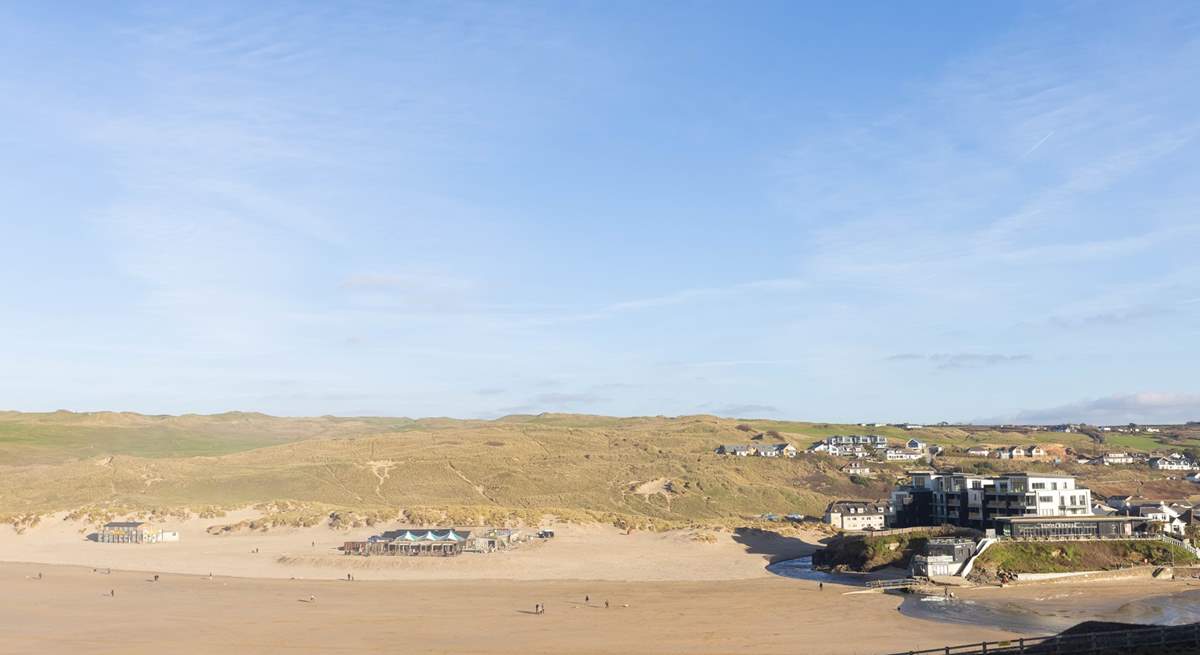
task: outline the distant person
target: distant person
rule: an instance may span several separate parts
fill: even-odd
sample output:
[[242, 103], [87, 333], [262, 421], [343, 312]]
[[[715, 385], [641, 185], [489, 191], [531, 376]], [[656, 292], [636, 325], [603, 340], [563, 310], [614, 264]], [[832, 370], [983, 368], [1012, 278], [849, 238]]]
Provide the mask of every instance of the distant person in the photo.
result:
[[157, 574], [156, 573], [153, 577], [154, 582], [160, 581], [159, 580], [159, 575]]
[[111, 597], [115, 597], [115, 589], [110, 589], [110, 595]]
[[590, 595], [585, 595], [585, 603], [590, 603]]
[[604, 603], [605, 608], [608, 609], [610, 605], [608, 600], [605, 600]]
[[822, 591], [823, 591], [823, 582], [819, 582], [819, 590]]

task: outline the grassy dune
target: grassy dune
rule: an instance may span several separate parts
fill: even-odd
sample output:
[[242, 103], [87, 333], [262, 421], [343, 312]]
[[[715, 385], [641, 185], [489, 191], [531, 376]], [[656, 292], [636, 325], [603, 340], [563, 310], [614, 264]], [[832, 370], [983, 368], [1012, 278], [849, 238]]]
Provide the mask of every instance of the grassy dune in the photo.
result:
[[[732, 420], [708, 416], [619, 418], [553, 414], [470, 421], [441, 418], [279, 418], [249, 412], [205, 416], [149, 416], [125, 413], [68, 413], [27, 414], [0, 412], [0, 516], [29, 515], [89, 506], [122, 510], [229, 507], [284, 501], [332, 511], [387, 512], [453, 508], [486, 516], [499, 512], [577, 514], [588, 517], [618, 516], [674, 523], [723, 522], [768, 512], [818, 514], [832, 498], [883, 498], [904, 465], [874, 465], [876, 479], [852, 481], [837, 470], [845, 462], [822, 456], [803, 456], [794, 460], [716, 457], [712, 450], [721, 443], [748, 443], [755, 434], [765, 441], [787, 440], [801, 448], [830, 433], [873, 432], [901, 440], [914, 436], [954, 448], [974, 443], [1030, 443], [1048, 436], [942, 427], [916, 431], [818, 423]], [[1108, 476], [1113, 490], [1143, 484], [1144, 472], [1088, 469], [1084, 474]], [[1085, 442], [1082, 435], [1053, 435]]]
[[0, 512], [11, 514], [49, 512], [92, 504], [126, 508], [234, 506], [281, 500], [363, 510], [382, 508], [463, 507], [610, 513], [672, 521], [702, 521], [772, 512], [819, 513], [831, 497], [879, 497], [887, 493], [884, 481], [858, 485], [836, 470], [840, 462], [823, 457], [788, 460], [716, 457], [712, 451], [720, 443], [748, 441], [751, 435], [736, 428], [739, 422], [709, 417], [618, 419], [576, 416], [511, 417], [492, 422], [472, 421], [384, 419], [279, 419], [254, 415], [223, 415], [216, 417], [143, 417], [124, 415], [37, 415], [22, 423], [7, 415], [10, 430], [23, 436], [3, 443], [6, 466], [0, 467]]

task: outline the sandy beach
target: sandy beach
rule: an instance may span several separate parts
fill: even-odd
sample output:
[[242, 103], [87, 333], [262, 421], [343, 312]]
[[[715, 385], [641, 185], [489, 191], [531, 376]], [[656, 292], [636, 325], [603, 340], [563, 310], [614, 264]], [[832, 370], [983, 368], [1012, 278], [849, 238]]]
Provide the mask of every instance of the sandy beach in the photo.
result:
[[337, 579], [351, 572], [360, 580], [561, 580], [657, 581], [738, 580], [762, 577], [767, 562], [810, 554], [823, 535], [816, 533], [785, 537], [763, 532], [701, 531], [714, 539], [710, 542], [698, 540], [696, 531], [679, 531], [659, 533], [634, 531], [630, 534], [608, 525], [549, 524], [557, 534], [552, 540], [533, 540], [513, 550], [486, 554], [465, 554], [457, 558], [344, 556], [337, 550], [345, 541], [363, 539], [400, 524], [348, 530], [333, 530], [323, 526], [304, 528], [273, 528], [267, 532], [239, 531], [222, 535], [210, 535], [206, 529], [260, 516], [246, 509], [218, 519], [191, 519], [166, 525], [180, 533], [180, 542], [151, 544], [99, 544], [86, 539], [93, 526], [63, 519], [65, 514], [50, 515], [21, 535], [0, 526], [0, 561], [74, 565], [189, 574], [265, 578]]
[[[57, 516], [21, 535], [0, 530], [0, 653], [89, 651], [94, 653], [333, 652], [482, 653], [762, 653], [868, 654], [1012, 637], [1012, 631], [912, 618], [897, 611], [901, 597], [876, 593], [845, 593], [852, 588], [775, 576], [764, 569], [771, 560], [811, 553], [820, 534], [796, 536], [719, 532], [714, 543], [697, 540], [692, 532], [626, 534], [609, 526], [556, 525], [558, 537], [510, 552], [449, 558], [362, 558], [337, 555], [336, 545], [378, 530], [335, 531], [322, 527], [214, 536], [205, 527], [240, 517], [185, 522], [179, 544], [100, 544], [86, 540], [86, 527]], [[1060, 584], [1018, 589], [962, 590], [965, 596], [984, 600], [1003, 597], [1017, 603], [1077, 604], [1081, 596], [1119, 606], [1123, 598], [1171, 591], [1170, 582]], [[538, 602], [546, 607], [544, 615], [532, 613]]]
[[[997, 631], [919, 621], [896, 613], [898, 598], [880, 595], [845, 595], [809, 582], [765, 576], [753, 580], [682, 582], [545, 581], [320, 581], [207, 577], [161, 574], [157, 583], [147, 572], [94, 573], [91, 568], [0, 564], [0, 585], [6, 592], [0, 599], [0, 653], [89, 651], [95, 653], [335, 652], [358, 653], [760, 653], [866, 654], [1003, 636]], [[532, 613], [535, 602], [545, 604], [545, 614]]]

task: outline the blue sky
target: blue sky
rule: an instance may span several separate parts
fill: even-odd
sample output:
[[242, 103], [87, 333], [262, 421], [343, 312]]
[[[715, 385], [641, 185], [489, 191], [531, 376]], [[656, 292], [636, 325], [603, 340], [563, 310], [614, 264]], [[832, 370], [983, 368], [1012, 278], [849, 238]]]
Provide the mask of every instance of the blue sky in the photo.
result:
[[548, 410], [626, 415], [710, 413], [822, 420], [1200, 421], [1200, 262], [1200, 9], [1172, 3], [753, 3], [548, 2], [281, 4], [7, 4], [0, 7], [0, 249], [0, 405], [22, 410], [113, 409], [168, 413], [255, 410], [288, 415], [349, 414], [480, 417]]

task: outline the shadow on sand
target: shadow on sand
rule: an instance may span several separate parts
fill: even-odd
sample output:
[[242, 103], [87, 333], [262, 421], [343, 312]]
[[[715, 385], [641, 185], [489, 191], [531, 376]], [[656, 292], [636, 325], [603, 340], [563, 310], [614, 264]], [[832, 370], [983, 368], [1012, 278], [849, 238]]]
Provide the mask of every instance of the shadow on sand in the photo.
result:
[[798, 538], [785, 536], [775, 532], [753, 528], [739, 528], [734, 531], [733, 537], [734, 541], [745, 546], [747, 553], [763, 555], [769, 564], [810, 555], [822, 546], [810, 543]]
[[94, 532], [86, 535], [86, 540], [94, 542], [98, 542], [99, 534]]

